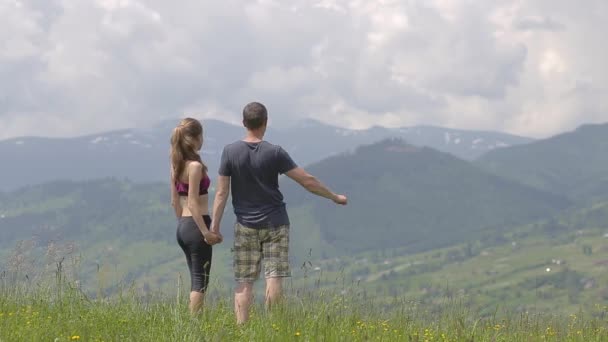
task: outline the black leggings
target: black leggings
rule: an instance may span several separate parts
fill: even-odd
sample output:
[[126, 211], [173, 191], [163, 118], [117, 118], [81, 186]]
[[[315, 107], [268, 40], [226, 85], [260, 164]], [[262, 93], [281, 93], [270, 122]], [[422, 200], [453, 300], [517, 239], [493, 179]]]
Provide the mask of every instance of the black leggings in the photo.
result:
[[[177, 241], [185, 254], [191, 277], [191, 291], [201, 292], [205, 292], [208, 286], [212, 257], [212, 246], [206, 243], [202, 234], [192, 217], [180, 217], [177, 231]], [[204, 214], [203, 218], [206, 225], [209, 229], [211, 222], [211, 217]]]

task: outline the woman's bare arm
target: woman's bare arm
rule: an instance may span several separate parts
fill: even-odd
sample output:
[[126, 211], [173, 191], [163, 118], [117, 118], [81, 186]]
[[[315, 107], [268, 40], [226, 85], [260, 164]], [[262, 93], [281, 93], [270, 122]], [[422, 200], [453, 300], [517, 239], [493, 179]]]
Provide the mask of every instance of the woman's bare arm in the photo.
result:
[[189, 181], [188, 179], [189, 187], [187, 205], [192, 217], [202, 234], [209, 244], [214, 244], [222, 241], [217, 234], [210, 232], [205, 223], [202, 216], [199, 190], [199, 185], [203, 176], [202, 171], [202, 164], [197, 162], [190, 162], [187, 167]]
[[183, 209], [180, 202], [176, 187], [176, 183], [172, 170], [171, 174], [171, 178], [170, 182], [171, 186], [171, 204], [174, 210], [175, 214], [177, 218], [181, 217]]

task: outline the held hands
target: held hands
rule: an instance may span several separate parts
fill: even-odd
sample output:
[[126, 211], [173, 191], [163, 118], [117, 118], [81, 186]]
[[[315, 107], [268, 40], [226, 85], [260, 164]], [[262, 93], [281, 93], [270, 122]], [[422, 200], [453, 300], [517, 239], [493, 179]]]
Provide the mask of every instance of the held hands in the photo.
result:
[[339, 205], [347, 205], [348, 201], [347, 197], [343, 195], [336, 195], [334, 199], [333, 198], [334, 203], [335, 203]]
[[211, 232], [216, 234], [220, 237], [221, 241], [219, 242], [223, 242], [223, 236], [220, 232], [220, 228], [218, 223], [215, 221], [214, 221], [211, 226], [210, 230]]
[[205, 240], [205, 242], [209, 244], [210, 245], [214, 245], [222, 242], [223, 240], [223, 236], [218, 232], [213, 232], [208, 230], [202, 233]]

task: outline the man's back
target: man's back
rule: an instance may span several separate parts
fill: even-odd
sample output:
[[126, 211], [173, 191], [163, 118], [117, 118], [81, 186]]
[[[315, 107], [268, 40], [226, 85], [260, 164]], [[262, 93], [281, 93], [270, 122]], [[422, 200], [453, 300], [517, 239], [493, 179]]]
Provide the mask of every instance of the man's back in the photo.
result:
[[226, 146], [222, 154], [214, 206], [211, 231], [219, 234], [222, 217], [227, 202], [229, 189], [232, 183], [233, 204], [238, 222], [234, 230], [234, 269], [235, 279], [239, 285], [235, 290], [235, 312], [238, 324], [242, 324], [248, 320], [253, 291], [253, 282], [259, 278], [263, 261], [266, 280], [266, 303], [270, 308], [282, 295], [282, 278], [290, 276], [289, 257], [289, 221], [281, 193], [278, 187], [278, 175], [284, 173], [312, 193], [331, 200], [338, 204], [347, 205], [347, 197], [332, 192], [313, 176], [297, 166], [285, 151], [281, 147], [262, 141], [269, 121], [266, 107], [257, 101], [246, 105], [243, 111], [243, 124], [247, 131], [245, 139]]
[[256, 142], [237, 141], [225, 147], [222, 155], [219, 172], [221, 176], [231, 176], [232, 196], [233, 207], [239, 223], [252, 228], [264, 228], [284, 225], [288, 225], [289, 221], [282, 195], [279, 189], [278, 176], [297, 167], [287, 152], [280, 147], [264, 141]]

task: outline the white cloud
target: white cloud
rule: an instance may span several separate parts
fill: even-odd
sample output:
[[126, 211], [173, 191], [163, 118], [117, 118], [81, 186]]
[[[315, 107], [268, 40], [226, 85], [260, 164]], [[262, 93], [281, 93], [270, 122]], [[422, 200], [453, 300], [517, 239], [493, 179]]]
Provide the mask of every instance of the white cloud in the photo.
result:
[[602, 0], [589, 0], [583, 4], [565, 0], [506, 1], [430, 0], [318, 0], [250, 1], [228, 0], [220, 2], [185, 0], [178, 3], [159, 0], [25, 0], [0, 2], [0, 117], [0, 138], [22, 135], [74, 135], [130, 126], [185, 114], [237, 122], [243, 104], [254, 99], [268, 104], [274, 124], [310, 117], [338, 125], [361, 128], [376, 124], [395, 126], [429, 124], [464, 128], [504, 130], [524, 135], [545, 136], [588, 122], [608, 121], [606, 93], [608, 81], [608, 49], [601, 43], [608, 28], [608, 3]]
[[552, 50], [548, 50], [543, 53], [539, 66], [541, 73], [550, 77], [554, 73], [560, 74], [566, 71], [566, 64], [563, 58], [556, 52]]

